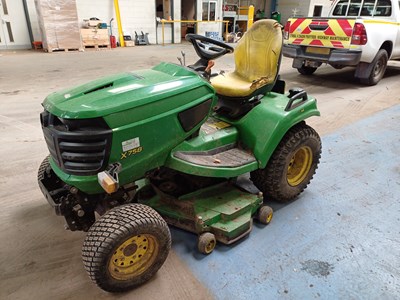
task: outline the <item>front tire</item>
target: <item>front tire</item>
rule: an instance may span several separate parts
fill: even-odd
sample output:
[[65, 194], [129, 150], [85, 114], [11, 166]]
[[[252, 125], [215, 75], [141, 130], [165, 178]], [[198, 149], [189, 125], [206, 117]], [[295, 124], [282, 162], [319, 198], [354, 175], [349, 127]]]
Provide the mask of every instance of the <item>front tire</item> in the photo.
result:
[[198, 239], [198, 249], [200, 253], [207, 255], [211, 253], [214, 249], [216, 245], [216, 240], [215, 235], [209, 232], [205, 232], [200, 235]]
[[307, 186], [311, 180], [318, 166], [321, 154], [321, 143], [320, 138], [316, 131], [303, 122], [294, 126], [288, 131], [275, 150], [266, 167], [252, 172], [250, 178], [258, 189], [263, 192], [265, 198], [280, 202], [287, 202], [292, 200], [298, 196]]
[[101, 217], [89, 230], [83, 244], [82, 253], [83, 261], [85, 268], [93, 282], [94, 282], [102, 289], [109, 292], [123, 292], [142, 284], [152, 278], [166, 260], [171, 246], [171, 237], [169, 229], [166, 223], [156, 211], [146, 205], [138, 204], [128, 204], [114, 208]]
[[49, 161], [50, 155], [49, 155], [44, 158], [44, 159], [41, 163], [39, 167], [37, 177], [38, 181], [39, 181], [43, 180], [48, 172], [48, 171], [50, 167], [50, 163]]
[[261, 223], [265, 225], [267, 225], [272, 221], [273, 215], [273, 209], [269, 206], [265, 205], [260, 207], [257, 213], [257, 220]]

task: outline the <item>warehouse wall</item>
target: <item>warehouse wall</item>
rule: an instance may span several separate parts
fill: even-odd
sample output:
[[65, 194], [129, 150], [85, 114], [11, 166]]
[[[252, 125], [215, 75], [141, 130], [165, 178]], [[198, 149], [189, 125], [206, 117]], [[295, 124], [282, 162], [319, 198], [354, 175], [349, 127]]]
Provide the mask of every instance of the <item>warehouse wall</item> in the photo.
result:
[[[120, 13], [123, 31], [123, 35], [131, 35], [134, 39], [135, 31], [139, 33], [142, 31], [145, 33], [149, 33], [149, 39], [151, 43], [155, 43], [155, 20], [156, 16], [155, 5], [155, 1], [141, 0], [137, 0], [133, 1], [129, 0], [119, 0]], [[114, 18], [112, 29], [113, 35], [118, 36], [118, 28], [115, 14], [114, 1], [106, 0], [97, 0], [95, 5], [93, 1], [87, 0], [77, 0], [78, 19], [81, 20], [88, 19], [92, 17], [96, 17], [108, 24], [111, 18]]]
[[311, 16], [312, 16], [314, 10], [314, 6], [319, 5], [323, 6], [322, 12], [322, 16], [327, 16], [330, 10], [333, 1], [327, 0], [311, 0], [310, 3], [309, 11], [308, 15]]
[[[135, 30], [138, 34], [142, 31], [145, 33], [149, 33], [149, 42], [155, 44], [156, 42], [156, 12], [155, 1], [150, 0], [119, 0], [122, 26], [124, 35], [131, 35], [134, 39]], [[118, 37], [118, 28], [115, 14], [114, 1], [108, 0], [98, 0], [95, 2], [88, 0], [76, 0], [77, 5], [78, 18], [82, 23], [84, 19], [88, 19], [92, 17], [96, 17], [108, 24], [111, 18], [115, 18], [112, 24], [112, 34]], [[35, 40], [40, 40], [41, 38], [34, 1], [35, 0], [27, 0]], [[180, 19], [180, 0], [174, 0], [174, 11], [173, 15], [174, 19]], [[165, 42], [170, 43], [171, 41], [171, 30], [172, 26], [168, 24], [165, 31]], [[178, 26], [175, 26], [175, 42], [180, 42], [180, 30]], [[161, 25], [159, 31], [158, 39], [161, 43]]]
[[[181, 20], [181, 1], [185, 1], [183, 0], [174, 0], [173, 7], [174, 8], [173, 15], [173, 20]], [[175, 23], [174, 28], [174, 43], [181, 43], [181, 27], [180, 23]]]
[[307, 16], [309, 11], [310, 0], [297, 1], [289, 0], [278, 0], [277, 3], [277, 9], [281, 14], [281, 20], [282, 24], [285, 24], [288, 18], [292, 16]]
[[277, 11], [281, 12], [282, 18], [282, 25], [286, 23], [287, 19], [294, 15], [298, 17], [303, 17], [312, 16], [314, 9], [314, 5], [323, 5], [322, 16], [327, 16], [331, 6], [332, 0], [306, 0], [302, 1], [286, 0], [277, 0]]
[[[156, 34], [156, 0], [119, 0], [123, 30], [125, 35], [131, 35], [134, 39], [134, 32], [139, 32], [149, 33], [149, 42], [155, 44], [157, 39], [160, 44], [162, 36], [160, 23], [158, 27], [157, 37]], [[114, 1], [110, 0], [97, 0], [96, 2], [88, 0], [76, 0], [77, 4], [78, 17], [81, 22], [92, 17], [96, 17], [108, 24], [111, 18], [114, 18], [112, 29], [113, 35], [118, 36], [118, 30], [115, 13], [114, 5]], [[297, 16], [305, 16], [312, 15], [314, 5], [324, 5], [323, 13], [327, 14], [331, 3], [331, 0], [305, 0], [300, 2], [292, 0], [277, 0], [276, 10], [282, 13], [282, 23], [284, 24], [289, 17], [293, 15], [295, 9]], [[33, 30], [34, 40], [41, 40], [34, 0], [27, 0]], [[265, 16], [270, 18], [271, 10], [271, 3], [276, 0], [255, 0], [251, 1], [242, 1], [243, 5], [248, 3], [254, 5], [256, 10], [265, 8]], [[199, 24], [199, 33], [203, 34], [207, 31], [223, 31], [222, 24], [212, 23], [208, 24]], [[172, 19], [177, 20], [181, 18], [181, 2], [182, 0], [173, 0], [173, 6]], [[172, 36], [172, 24], [166, 24], [165, 29], [165, 42], [170, 44]], [[174, 42], [179, 44], [181, 35], [179, 24], [175, 24], [174, 35]], [[217, 18], [222, 19], [222, 0], [217, 0]], [[197, 0], [197, 18], [201, 20], [202, 0]]]
[[[150, 43], [155, 43], [156, 38], [155, 37], [156, 11], [155, 1], [143, 0], [119, 0], [119, 3], [121, 15], [122, 27], [125, 35], [130, 35], [134, 37], [136, 31], [139, 35], [142, 30], [145, 33], [149, 33], [149, 39]], [[79, 0], [87, 2], [89, 0]]]

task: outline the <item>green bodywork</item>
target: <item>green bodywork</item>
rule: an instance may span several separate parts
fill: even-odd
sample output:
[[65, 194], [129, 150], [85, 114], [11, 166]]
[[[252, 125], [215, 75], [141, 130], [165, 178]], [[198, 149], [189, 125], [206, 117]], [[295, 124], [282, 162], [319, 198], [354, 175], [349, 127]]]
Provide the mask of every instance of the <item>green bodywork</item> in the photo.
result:
[[263, 197], [260, 195], [255, 195], [241, 189], [229, 182], [226, 182], [196, 191], [178, 198], [172, 198], [159, 192], [153, 198], [142, 201], [139, 201], [154, 208], [166, 219], [168, 223], [195, 233], [211, 232], [215, 235], [217, 240], [226, 244], [232, 243], [249, 233], [252, 227], [252, 217], [263, 203]]
[[[171, 154], [165, 165], [182, 172], [201, 176], [214, 177], [234, 177], [261, 168], [265, 168], [266, 165], [273, 152], [287, 131], [294, 125], [312, 116], [320, 116], [316, 106], [316, 100], [309, 97], [308, 101], [302, 105], [288, 112], [284, 111], [288, 101], [287, 96], [280, 94], [270, 92], [261, 99], [261, 103], [254, 108], [241, 119], [234, 121], [221, 117], [217, 118], [231, 125], [230, 127], [219, 130], [212, 134], [207, 134], [201, 131], [198, 137], [182, 143], [172, 150]], [[204, 151], [220, 147], [230, 143], [240, 142], [245, 149], [249, 149], [254, 155], [257, 161], [246, 165], [234, 168], [227, 168], [203, 166], [194, 165], [181, 160], [173, 156], [174, 152], [179, 151]]]
[[[151, 69], [111, 76], [80, 86], [49, 95], [43, 103], [45, 110], [62, 119], [80, 119], [103, 118], [112, 132], [112, 142], [108, 165], [118, 162], [122, 167], [118, 174], [120, 187], [135, 182], [143, 182], [147, 172], [164, 166], [187, 174], [230, 179], [245, 173], [265, 167], [273, 152], [288, 130], [296, 124], [310, 117], [319, 115], [314, 98], [310, 97], [292, 110], [284, 111], [289, 99], [287, 95], [271, 92], [267, 93], [253, 109], [241, 118], [234, 120], [218, 115], [213, 109], [217, 103], [215, 92], [209, 82], [190, 69], [175, 64], [163, 63]], [[251, 231], [252, 217], [262, 204], [262, 197], [243, 191], [227, 181], [220, 184], [198, 190], [175, 199], [158, 191], [151, 199], [139, 200], [160, 212], [169, 223], [197, 233], [212, 231], [218, 240], [229, 244]], [[200, 165], [178, 158], [175, 154], [179, 152], [191, 153], [208, 152], [231, 144], [250, 154], [254, 158], [251, 162], [233, 167]], [[86, 194], [104, 194], [96, 175], [80, 176], [67, 174], [50, 158], [50, 164], [54, 172], [62, 181]], [[179, 116], [183, 113], [207, 103], [205, 114], [188, 129], [184, 126]], [[135, 144], [135, 148], [124, 148], [127, 143]], [[211, 132], [206, 126], [215, 128]]]
[[[69, 119], [82, 119], [102, 117], [112, 130], [112, 144], [109, 163], [120, 162], [123, 168], [119, 174], [120, 186], [144, 178], [147, 171], [163, 166], [190, 174], [212, 177], [231, 178], [250, 171], [265, 167], [274, 150], [286, 132], [295, 124], [309, 117], [319, 115], [315, 99], [311, 97], [303, 104], [287, 113], [284, 109], [290, 99], [285, 95], [270, 92], [261, 99], [261, 103], [240, 119], [233, 121], [216, 115], [212, 117], [231, 125], [209, 134], [201, 130], [197, 137], [190, 138], [213, 113], [212, 109], [217, 100], [214, 90], [210, 84], [193, 71], [175, 64], [162, 63], [151, 69], [132, 72], [103, 78], [75, 88], [51, 94], [45, 100], [43, 105], [46, 110], [59, 117]], [[230, 168], [201, 166], [192, 164], [174, 157], [175, 151], [204, 151], [220, 147], [232, 143], [238, 143], [253, 153], [257, 161], [243, 166]], [[50, 159], [53, 170], [62, 181], [88, 194], [104, 192], [97, 181], [97, 176], [79, 176], [66, 174]], [[185, 133], [176, 115], [209, 99], [213, 100], [208, 115], [191, 130]], [[124, 153], [122, 143], [139, 137], [141, 152]]]

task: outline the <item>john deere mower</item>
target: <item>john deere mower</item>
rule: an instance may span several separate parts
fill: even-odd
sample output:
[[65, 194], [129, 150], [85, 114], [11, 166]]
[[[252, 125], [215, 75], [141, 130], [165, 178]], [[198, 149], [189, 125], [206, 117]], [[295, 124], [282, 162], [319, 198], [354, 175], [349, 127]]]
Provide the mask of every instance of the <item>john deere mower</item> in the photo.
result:
[[[264, 202], [272, 200], [282, 202], [292, 201], [307, 187], [315, 172], [320, 159], [321, 143], [318, 134], [304, 122], [306, 118], [319, 115], [315, 99], [298, 87], [285, 92], [285, 84], [278, 74], [281, 58], [282, 39], [281, 26], [275, 20], [263, 20], [254, 23], [234, 49], [225, 43], [196, 34], [188, 34], [185, 39], [192, 43], [200, 60], [191, 65], [163, 63], [149, 69], [109, 76], [74, 88], [51, 94], [43, 102], [44, 111], [40, 115], [41, 124], [50, 155], [43, 160], [38, 172], [39, 185], [44, 195], [57, 214], [65, 218], [67, 228], [73, 231], [88, 231], [82, 248], [83, 263], [90, 277], [101, 289], [111, 292], [125, 291], [146, 282], [157, 272], [167, 258], [171, 245], [171, 235], [167, 224], [192, 232], [198, 236], [198, 250], [205, 255], [211, 253], [218, 242], [229, 245], [250, 233], [254, 218], [265, 225], [271, 221], [273, 212]], [[235, 70], [230, 73], [212, 73], [215, 58], [234, 52]], [[238, 185], [235, 178], [246, 173], [261, 192], [251, 193]]]

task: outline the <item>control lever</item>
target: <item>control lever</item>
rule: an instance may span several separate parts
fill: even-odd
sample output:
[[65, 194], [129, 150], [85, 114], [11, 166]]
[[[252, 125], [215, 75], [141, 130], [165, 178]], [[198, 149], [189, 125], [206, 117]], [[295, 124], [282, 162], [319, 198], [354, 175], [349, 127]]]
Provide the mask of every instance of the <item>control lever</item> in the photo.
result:
[[184, 51], [181, 51], [181, 52], [183, 59], [183, 65], [186, 66], [186, 62], [185, 55], [186, 55]]

